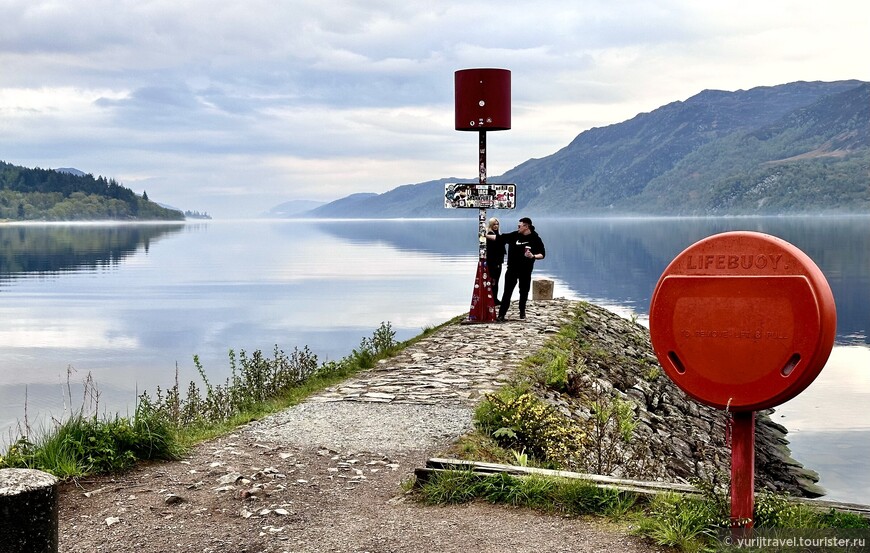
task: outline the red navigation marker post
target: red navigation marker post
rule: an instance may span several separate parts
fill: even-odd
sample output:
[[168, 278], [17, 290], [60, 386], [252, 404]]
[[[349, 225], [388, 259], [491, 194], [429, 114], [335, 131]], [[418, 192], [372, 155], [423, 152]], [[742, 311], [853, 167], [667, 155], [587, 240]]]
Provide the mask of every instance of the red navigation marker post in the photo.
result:
[[680, 253], [668, 266], [657, 283], [650, 305], [650, 331], [653, 347], [665, 372], [681, 389], [698, 402], [727, 411], [731, 419], [732, 466], [731, 475], [731, 517], [733, 526], [752, 528], [754, 501], [754, 433], [755, 411], [784, 403], [804, 390], [820, 373], [832, 350], [836, 328], [836, 308], [831, 290], [822, 272], [808, 256], [790, 243], [766, 234], [740, 231], [718, 234], [699, 241]]
[[[467, 322], [482, 323], [495, 321], [496, 315], [488, 269], [486, 265], [486, 240], [485, 236], [486, 212], [487, 207], [512, 209], [515, 205], [515, 190], [512, 189], [510, 203], [497, 204], [494, 191], [486, 181], [486, 131], [510, 130], [511, 74], [509, 70], [488, 68], [459, 70], [455, 72], [455, 129], [462, 131], [477, 131], [479, 136], [478, 152], [479, 179], [475, 192], [478, 198], [478, 202], [471, 202], [468, 196], [472, 186], [467, 184], [466, 197], [458, 196], [452, 198], [447, 194], [453, 194], [455, 189], [445, 189], [445, 207], [479, 208], [478, 225], [479, 259], [471, 305]], [[505, 187], [514, 185], [494, 185]], [[461, 184], [446, 186], [457, 187]]]

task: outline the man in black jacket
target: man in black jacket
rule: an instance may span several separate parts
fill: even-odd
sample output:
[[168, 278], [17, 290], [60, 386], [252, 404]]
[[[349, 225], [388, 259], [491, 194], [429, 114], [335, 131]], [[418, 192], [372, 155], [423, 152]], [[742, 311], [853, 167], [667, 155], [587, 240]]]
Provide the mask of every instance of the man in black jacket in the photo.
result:
[[530, 218], [524, 217], [519, 220], [517, 231], [501, 235], [499, 239], [504, 241], [508, 247], [507, 262], [507, 270], [505, 276], [504, 290], [497, 319], [498, 322], [504, 322], [510, 303], [511, 296], [515, 287], [519, 282], [519, 319], [525, 319], [525, 310], [531, 283], [531, 277], [535, 260], [545, 258], [545, 247], [539, 235], [535, 232], [535, 228]]

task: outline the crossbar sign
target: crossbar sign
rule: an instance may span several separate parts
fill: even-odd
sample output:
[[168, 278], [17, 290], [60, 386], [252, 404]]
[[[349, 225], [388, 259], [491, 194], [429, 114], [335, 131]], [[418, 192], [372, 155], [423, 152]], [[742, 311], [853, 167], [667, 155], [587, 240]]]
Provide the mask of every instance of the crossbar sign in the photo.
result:
[[457, 183], [447, 183], [445, 187], [445, 193], [444, 208], [514, 209], [516, 204], [516, 184], [487, 184]]

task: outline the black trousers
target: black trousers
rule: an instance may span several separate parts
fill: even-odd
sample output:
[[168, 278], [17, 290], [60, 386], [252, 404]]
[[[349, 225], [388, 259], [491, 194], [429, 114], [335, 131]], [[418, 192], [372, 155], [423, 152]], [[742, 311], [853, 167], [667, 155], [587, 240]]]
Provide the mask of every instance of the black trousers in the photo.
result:
[[516, 285], [519, 284], [519, 312], [521, 317], [525, 316], [526, 305], [531, 284], [531, 271], [517, 271], [508, 266], [505, 276], [505, 285], [498, 316], [499, 318], [503, 318], [507, 313], [510, 303], [510, 299]]
[[494, 264], [487, 264], [491, 285], [492, 294], [494, 299], [498, 301], [498, 286], [502, 271], [502, 263]]

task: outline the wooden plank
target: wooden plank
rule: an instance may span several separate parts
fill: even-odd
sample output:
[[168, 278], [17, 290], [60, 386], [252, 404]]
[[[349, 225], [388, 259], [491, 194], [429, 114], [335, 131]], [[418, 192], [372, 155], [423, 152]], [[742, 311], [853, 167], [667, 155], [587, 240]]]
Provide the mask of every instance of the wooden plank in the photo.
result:
[[617, 478], [599, 475], [566, 471], [507, 465], [502, 464], [439, 458], [431, 458], [426, 463], [426, 467], [447, 470], [472, 470], [483, 473], [506, 473], [516, 475], [536, 475], [586, 480], [598, 484], [656, 490], [663, 492], [673, 492], [694, 494], [699, 493], [697, 489], [689, 484], [669, 482], [645, 481]]
[[[641, 495], [652, 496], [664, 492], [661, 490], [656, 490], [645, 488], [626, 486], [619, 486], [612, 484], [603, 484], [590, 482], [591, 485], [603, 488], [610, 488], [620, 492], [629, 492]], [[416, 476], [415, 486], [422, 486], [434, 474], [452, 472], [458, 469], [445, 469], [425, 467], [418, 467], [415, 471], [415, 478]], [[480, 478], [491, 476], [497, 473], [470, 471], [476, 476]], [[520, 478], [530, 477], [526, 474], [513, 474], [513, 476]]]
[[[600, 486], [610, 487], [622, 491], [651, 495], [667, 492], [697, 495], [702, 494], [698, 489], [688, 484], [683, 483], [621, 479], [607, 476], [583, 473], [473, 461], [443, 458], [429, 458], [426, 463], [426, 467], [414, 470], [419, 483], [425, 482], [431, 474], [447, 471], [468, 470], [482, 476], [503, 473], [521, 477], [534, 475], [585, 480]], [[790, 498], [794, 501], [824, 511], [832, 508], [838, 511], [857, 514], [870, 519], [870, 505], [803, 498]]]
[[849, 512], [861, 515], [866, 518], [870, 518], [870, 505], [859, 504], [824, 500], [820, 499], [798, 498], [791, 498], [796, 502], [815, 508], [822, 510], [827, 510], [832, 508], [838, 511]]

